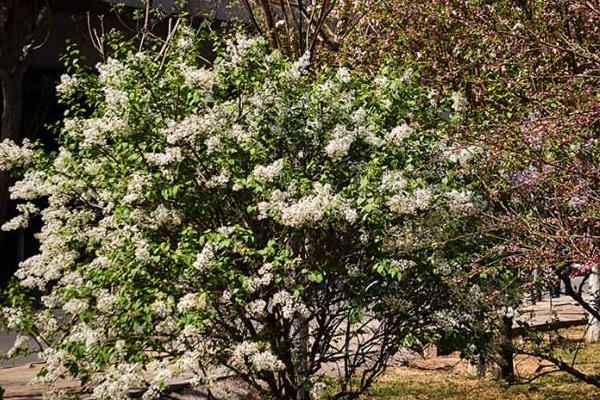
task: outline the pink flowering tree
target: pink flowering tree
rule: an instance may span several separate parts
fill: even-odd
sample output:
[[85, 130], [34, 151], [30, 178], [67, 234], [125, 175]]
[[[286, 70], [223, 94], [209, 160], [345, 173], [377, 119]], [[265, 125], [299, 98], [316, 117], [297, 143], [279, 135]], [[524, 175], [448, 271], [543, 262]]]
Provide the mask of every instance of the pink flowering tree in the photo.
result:
[[[518, 305], [530, 293], [541, 293], [562, 284], [565, 292], [585, 309], [590, 323], [586, 330], [586, 340], [600, 341], [600, 296], [598, 162], [598, 133], [600, 110], [598, 93], [600, 61], [600, 8], [597, 1], [577, 0], [477, 1], [439, 0], [426, 1], [395, 0], [375, 4], [344, 44], [341, 54], [370, 70], [389, 60], [400, 63], [409, 61], [418, 66], [423, 85], [435, 87], [442, 94], [457, 92], [456, 103], [465, 109], [464, 118], [456, 127], [455, 138], [464, 143], [474, 143], [486, 150], [483, 163], [478, 166], [490, 207], [480, 210], [484, 221], [482, 235], [498, 240], [491, 258], [485, 258], [481, 264], [481, 276], [508, 271], [507, 278], [491, 284], [497, 288], [490, 297], [493, 302], [510, 292], [514, 292]], [[539, 335], [531, 331], [531, 340], [513, 344], [515, 349], [546, 359], [577, 377], [600, 387], [599, 380], [573, 369], [572, 359], [578, 354], [580, 346], [564, 347], [569, 342], [557, 331], [550, 335]], [[584, 279], [582, 286], [569, 285], [572, 277]]]
[[[415, 77], [392, 69], [373, 77], [342, 68], [312, 74], [306, 56], [295, 61], [268, 50], [264, 40], [235, 37], [227, 42], [212, 65], [200, 65], [196, 57], [199, 39], [180, 26], [166, 43], [148, 41], [144, 52], [120, 44], [112, 58], [97, 66], [97, 76], [70, 66], [70, 75], [63, 77], [57, 91], [69, 108], [62, 125], [59, 151], [48, 155], [28, 143], [19, 147], [7, 141], [0, 144], [0, 165], [20, 177], [10, 191], [22, 214], [5, 224], [2, 229], [21, 229], [33, 218], [41, 218], [40, 252], [21, 263], [3, 317], [8, 326], [36, 339], [46, 364], [41, 379], [49, 384], [64, 375], [79, 378], [84, 388], [100, 399], [123, 399], [131, 388], [143, 391], [145, 398], [155, 398], [178, 376], [192, 377], [189, 384], [210, 386], [231, 373], [256, 389], [282, 399], [355, 398], [372, 383], [400, 347], [416, 348], [448, 331], [476, 334], [472, 315], [480, 311], [478, 294], [455, 290], [453, 277], [470, 269], [468, 250], [480, 244], [470, 236], [477, 200], [469, 190], [470, 176], [465, 166], [477, 152], [445, 141], [439, 109], [415, 83]], [[27, 341], [19, 337], [12, 353], [27, 351]], [[29, 299], [40, 294], [42, 306], [34, 306]]]

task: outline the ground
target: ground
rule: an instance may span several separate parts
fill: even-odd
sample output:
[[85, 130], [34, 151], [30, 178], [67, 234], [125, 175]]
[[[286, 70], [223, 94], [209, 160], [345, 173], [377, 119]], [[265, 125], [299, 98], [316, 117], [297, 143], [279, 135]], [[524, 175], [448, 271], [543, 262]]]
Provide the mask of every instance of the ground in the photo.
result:
[[[412, 361], [408, 367], [392, 367], [382, 376], [374, 387], [360, 400], [516, 400], [583, 400], [600, 399], [600, 390], [576, 380], [565, 374], [560, 373], [547, 375], [533, 382], [509, 386], [493, 379], [491, 376], [480, 378], [468, 375], [467, 366], [456, 353], [452, 355]], [[39, 363], [17, 367], [0, 369], [0, 384], [5, 385], [7, 390], [5, 399], [32, 400], [41, 398], [42, 387], [26, 385], [27, 380], [33, 376], [39, 367]], [[600, 372], [600, 344], [585, 345], [578, 359], [578, 365], [585, 370]], [[527, 357], [518, 357], [515, 362], [517, 369], [523, 380], [539, 367], [549, 365]], [[182, 400], [195, 400], [206, 399], [204, 391], [198, 390], [170, 397]], [[223, 400], [230, 400], [235, 397], [230, 395], [219, 397]], [[73, 382], [64, 382], [65, 387], [72, 386]], [[580, 332], [575, 329], [574, 334]]]
[[600, 399], [600, 390], [578, 382], [566, 376], [545, 377], [533, 383], [511, 386], [510, 387], [489, 378], [482, 379], [468, 376], [463, 373], [457, 373], [445, 371], [425, 371], [406, 368], [389, 370], [378, 382], [362, 400], [506, 400], [577, 400]]
[[[490, 376], [479, 378], [470, 375], [466, 364], [456, 353], [448, 356], [412, 359], [408, 367], [390, 367], [373, 388], [360, 400], [494, 400], [498, 399], [535, 400], [573, 400], [600, 399], [600, 389], [577, 381], [566, 374], [554, 373], [532, 382], [511, 386], [507, 386], [495, 380]], [[41, 399], [44, 387], [27, 384], [41, 368], [35, 357], [19, 360], [15, 363], [0, 363], [0, 385], [6, 388], [5, 399], [23, 400]], [[543, 324], [550, 319], [557, 318], [563, 321], [584, 321], [585, 317], [580, 307], [574, 306], [573, 302], [563, 297], [557, 300], [544, 299], [533, 307], [524, 307], [521, 311], [519, 319], [526, 320], [532, 325]], [[584, 345], [581, 341], [585, 327], [580, 326], [563, 330], [571, 345], [581, 345], [577, 360], [577, 366], [587, 372], [600, 374], [600, 343]], [[515, 364], [519, 378], [524, 382], [536, 370], [545, 372], [552, 370], [548, 363], [541, 362], [530, 357], [516, 357]], [[178, 395], [174, 394], [171, 398], [190, 400], [206, 399], [206, 393], [201, 389]], [[0, 335], [0, 350], [7, 350], [14, 340], [14, 334]], [[221, 392], [219, 398], [225, 400], [248, 399], [247, 395]], [[239, 391], [240, 385], [230, 382], [226, 389]], [[63, 387], [76, 387], [77, 383], [72, 381], [62, 382]], [[568, 360], [571, 355], [562, 352], [561, 356]]]

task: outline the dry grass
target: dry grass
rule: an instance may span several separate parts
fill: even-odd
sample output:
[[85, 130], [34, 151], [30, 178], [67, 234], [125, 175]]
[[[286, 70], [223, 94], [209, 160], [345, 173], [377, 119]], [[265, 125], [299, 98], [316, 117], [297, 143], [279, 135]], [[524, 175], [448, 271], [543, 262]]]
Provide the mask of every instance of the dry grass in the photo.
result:
[[[466, 374], [464, 367], [447, 370], [426, 370], [411, 368], [394, 368], [389, 370], [361, 400], [513, 400], [577, 400], [600, 399], [600, 389], [581, 382], [566, 374], [559, 372], [546, 375], [532, 382], [510, 386], [489, 377], [480, 379]], [[578, 328], [560, 333], [569, 338], [571, 348], [578, 347], [576, 366], [583, 371], [593, 374], [600, 374], [600, 343], [586, 345], [580, 342], [583, 332]], [[519, 356], [515, 360], [516, 373], [524, 380], [535, 371], [548, 371], [554, 369], [547, 363], [528, 357]], [[556, 354], [566, 361], [572, 360], [573, 352], [559, 350]], [[427, 366], [435, 365], [436, 359], [426, 361]], [[448, 359], [439, 359], [439, 364], [448, 364]]]
[[588, 385], [578, 382], [567, 376], [547, 376], [529, 384], [509, 386], [487, 378], [481, 379], [470, 377], [462, 373], [455, 373], [443, 371], [421, 371], [410, 369], [395, 369], [387, 372], [362, 400], [502, 400], [506, 399], [525, 400], [577, 400], [600, 399], [600, 390]]

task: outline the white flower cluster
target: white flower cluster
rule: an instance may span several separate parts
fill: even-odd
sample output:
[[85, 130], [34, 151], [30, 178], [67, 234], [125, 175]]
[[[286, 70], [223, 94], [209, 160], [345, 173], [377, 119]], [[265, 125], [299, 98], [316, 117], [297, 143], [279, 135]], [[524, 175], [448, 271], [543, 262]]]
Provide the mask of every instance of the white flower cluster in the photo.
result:
[[97, 64], [96, 67], [99, 73], [99, 82], [101, 83], [105, 98], [104, 104], [105, 104], [107, 116], [114, 116], [120, 114], [125, 108], [128, 102], [128, 95], [122, 88], [124, 82], [129, 73], [128, 68], [118, 61], [114, 59], [110, 58], [106, 62]]
[[465, 111], [468, 105], [468, 101], [467, 100], [463, 94], [458, 92], [454, 92], [451, 96], [452, 105], [451, 106], [453, 111], [460, 113], [461, 112]]
[[404, 259], [395, 259], [391, 260], [391, 267], [401, 272], [404, 272], [410, 269], [416, 265], [415, 261]]
[[403, 175], [400, 171], [386, 171], [383, 175], [381, 181], [381, 189], [388, 192], [396, 193], [401, 191], [405, 189], [407, 185], [407, 182]]
[[258, 38], [250, 38], [240, 35], [233, 40], [228, 40], [226, 44], [227, 48], [228, 59], [219, 60], [218, 64], [231, 68], [239, 66], [248, 56], [252, 52], [259, 46], [262, 40]]
[[217, 174], [208, 179], [205, 184], [207, 188], [217, 188], [226, 186], [230, 180], [231, 176], [231, 172], [225, 169], [221, 169], [221, 171]]
[[199, 311], [203, 310], [206, 306], [206, 294], [202, 293], [187, 293], [180, 299], [177, 305], [177, 309], [179, 313], [184, 313], [190, 311], [198, 310]]
[[6, 354], [7, 357], [12, 358], [17, 352], [22, 351], [28, 351], [29, 349], [29, 337], [24, 335], [18, 334], [14, 342], [12, 347], [10, 348]]
[[270, 284], [274, 277], [273, 271], [273, 267], [271, 263], [266, 263], [260, 267], [257, 276], [249, 278], [246, 283], [247, 290], [251, 293], [253, 293]]
[[213, 84], [215, 78], [215, 74], [213, 70], [208, 69], [204, 68], [197, 68], [185, 65], [180, 68], [186, 85], [196, 89], [206, 89], [210, 88]]
[[146, 368], [152, 375], [152, 379], [150, 380], [150, 384], [142, 396], [142, 400], [151, 400], [160, 399], [161, 391], [165, 389], [170, 381], [175, 377], [178, 371], [178, 366], [168, 360], [155, 360], [146, 366]]
[[164, 153], [145, 153], [144, 156], [148, 163], [155, 166], [163, 168], [169, 165], [174, 163], [181, 162], [183, 159], [182, 150], [178, 147], [168, 147]]
[[283, 164], [283, 159], [279, 159], [266, 166], [260, 165], [256, 166], [253, 171], [253, 175], [258, 181], [263, 182], [270, 182], [277, 178], [281, 172], [283, 168], [284, 162]]
[[472, 193], [465, 191], [453, 190], [444, 194], [448, 201], [448, 203], [451, 209], [464, 213], [468, 213], [474, 211], [475, 207], [473, 203], [473, 197]]
[[180, 121], [168, 120], [167, 125], [160, 130], [161, 135], [165, 137], [168, 144], [173, 145], [184, 144], [198, 150], [197, 142], [205, 138], [206, 149], [207, 155], [213, 152], [220, 146], [220, 138], [215, 134], [215, 130], [219, 127], [225, 125], [227, 122], [226, 118], [227, 114], [218, 107], [214, 107], [212, 111], [203, 115], [193, 115], [187, 116]]
[[481, 153], [481, 148], [477, 146], [469, 146], [465, 147], [457, 144], [443, 149], [443, 154], [450, 162], [454, 163], [458, 163], [463, 166], [468, 164], [472, 158]]
[[135, 363], [131, 364], [123, 363], [116, 365], [110, 366], [108, 370], [100, 376], [104, 380], [93, 389], [93, 398], [100, 400], [125, 400], [129, 399], [128, 390], [138, 388], [143, 384], [144, 380], [140, 363]]
[[48, 182], [46, 173], [41, 171], [31, 170], [26, 172], [23, 178], [15, 183], [10, 189], [10, 198], [13, 200], [34, 200], [49, 195], [54, 187]]
[[102, 340], [103, 336], [102, 332], [98, 329], [95, 329], [84, 323], [79, 323], [72, 328], [71, 333], [68, 337], [67, 340], [71, 342], [80, 342], [85, 345], [86, 349], [90, 350], [95, 344]]
[[60, 83], [56, 87], [56, 92], [61, 95], [66, 96], [71, 96], [77, 92], [80, 83], [77, 78], [67, 74], [62, 74], [60, 78]]
[[67, 313], [73, 315], [78, 315], [82, 313], [86, 310], [88, 309], [88, 302], [85, 300], [75, 298], [69, 300], [63, 305], [62, 309]]
[[296, 315], [307, 317], [309, 316], [309, 311], [306, 306], [300, 300], [296, 299], [288, 292], [284, 290], [280, 290], [272, 296], [270, 303], [271, 307], [279, 309], [283, 318], [287, 320], [290, 320]]
[[26, 228], [28, 226], [30, 217], [33, 213], [34, 214], [40, 211], [33, 203], [29, 203], [18, 204], [16, 207], [19, 214], [13, 218], [2, 225], [1, 230], [8, 231]]
[[267, 302], [261, 299], [256, 299], [258, 300], [251, 301], [246, 307], [246, 309], [249, 314], [254, 317], [260, 317], [264, 316], [266, 310]]
[[37, 355], [45, 362], [47, 371], [46, 375], [39, 377], [42, 383], [48, 384], [52, 383], [61, 377], [65, 370], [64, 365], [69, 359], [69, 355], [65, 350], [59, 349], [58, 350], [52, 347], [48, 347]]
[[411, 193], [401, 193], [394, 195], [387, 201], [387, 205], [391, 211], [401, 214], [413, 214], [418, 210], [424, 210], [428, 208], [433, 200], [433, 192], [431, 188], [425, 187], [427, 188], [420, 188], [415, 190]]
[[31, 145], [28, 139], [24, 139], [22, 147], [18, 145], [10, 139], [4, 139], [0, 144], [0, 171], [8, 171], [14, 168], [26, 166], [31, 163], [33, 156], [33, 150], [31, 149]]
[[211, 242], [207, 242], [204, 246], [202, 250], [197, 256], [195, 260], [192, 265], [192, 267], [200, 272], [204, 272], [210, 267], [211, 263], [215, 257], [216, 250], [218, 249], [217, 245]]
[[170, 315], [172, 308], [172, 304], [171, 299], [167, 298], [164, 294], [160, 293], [162, 294], [158, 295], [156, 300], [152, 303], [150, 307], [154, 315], [160, 318], [164, 318]]
[[277, 357], [267, 350], [261, 350], [259, 343], [251, 342], [242, 342], [233, 349], [231, 358], [230, 359], [230, 363], [240, 368], [244, 368], [250, 365], [257, 371], [277, 371], [282, 369], [284, 365]]
[[184, 35], [180, 37], [179, 37], [176, 42], [177, 47], [178, 47], [184, 51], [189, 50], [193, 45], [193, 39], [191, 35]]
[[343, 83], [349, 83], [351, 80], [351, 76], [350, 72], [347, 68], [343, 67], [340, 67], [337, 71], [337, 78]]
[[114, 311], [113, 308], [118, 300], [118, 296], [109, 292], [108, 290], [104, 289], [99, 291], [95, 294], [96, 300], [96, 306], [99, 311], [107, 313], [110, 313]]
[[80, 142], [80, 146], [87, 149], [106, 145], [108, 139], [113, 135], [117, 133], [121, 133], [127, 129], [127, 122], [120, 118], [115, 116], [106, 116], [97, 118], [88, 118], [84, 120], [74, 118], [65, 120], [63, 131], [68, 135], [75, 138], [81, 138]]
[[396, 146], [401, 146], [403, 143], [414, 131], [412, 127], [405, 123], [394, 128], [389, 132], [385, 133], [385, 139], [388, 144]]
[[284, 225], [292, 227], [297, 227], [304, 224], [317, 223], [323, 220], [327, 213], [343, 218], [350, 223], [354, 223], [358, 216], [357, 212], [341, 195], [332, 193], [332, 189], [330, 184], [323, 184], [316, 182], [313, 187], [315, 193], [301, 198], [295, 201], [286, 201], [287, 194], [277, 190], [272, 192], [268, 202], [262, 202], [258, 204], [258, 208], [261, 218], [265, 218], [269, 215], [278, 217], [280, 222]]
[[310, 53], [307, 51], [297, 60], [293, 63], [291, 68], [289, 74], [292, 79], [296, 79], [302, 76], [307, 74], [310, 63]]
[[351, 145], [355, 141], [356, 135], [353, 131], [348, 131], [346, 127], [342, 125], [337, 125], [333, 131], [332, 138], [325, 147], [325, 151], [327, 155], [334, 159], [340, 158], [346, 155], [350, 149]]
[[144, 194], [144, 190], [150, 181], [151, 177], [145, 173], [139, 172], [135, 172], [131, 177], [129, 183], [127, 187], [127, 194], [123, 198], [123, 202], [131, 204], [142, 199]]
[[[162, 204], [161, 204], [150, 214], [154, 226], [158, 227], [171, 226], [176, 226], [180, 224], [181, 220], [179, 215], [176, 210], [169, 209]], [[149, 221], [145, 221], [146, 223], [151, 222]]]

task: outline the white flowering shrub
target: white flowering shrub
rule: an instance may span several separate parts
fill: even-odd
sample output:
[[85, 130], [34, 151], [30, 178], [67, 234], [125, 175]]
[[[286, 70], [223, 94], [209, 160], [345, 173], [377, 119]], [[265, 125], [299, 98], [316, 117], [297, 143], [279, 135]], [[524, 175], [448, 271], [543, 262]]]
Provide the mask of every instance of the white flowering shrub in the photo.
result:
[[[363, 76], [344, 68], [311, 73], [306, 57], [294, 61], [267, 50], [261, 39], [233, 38], [211, 66], [198, 64], [194, 38], [183, 37], [165, 51], [118, 52], [119, 56], [97, 66], [98, 75], [76, 72], [64, 78], [58, 90], [69, 107], [60, 136], [60, 151], [48, 156], [28, 143], [20, 149], [8, 142], [0, 146], [0, 169], [18, 165], [21, 178], [11, 189], [11, 199], [18, 201], [22, 215], [4, 225], [5, 230], [25, 226], [30, 218], [42, 218], [39, 253], [21, 263], [4, 315], [7, 323], [48, 346], [40, 354], [47, 364], [41, 378], [49, 383], [64, 375], [76, 376], [97, 399], [125, 399], [130, 388], [145, 391], [145, 398], [156, 398], [172, 378], [192, 375], [192, 384], [210, 385], [220, 377], [232, 373], [252, 386], [279, 399], [307, 399], [311, 396], [354, 398], [372, 383], [398, 348], [426, 343], [442, 331], [467, 327], [469, 317], [462, 307], [463, 295], [452, 287], [452, 277], [464, 267], [463, 241], [455, 238], [469, 228], [469, 213], [474, 207], [462, 161], [447, 156], [452, 145], [441, 140], [441, 120], [422, 89], [400, 72], [389, 71], [378, 77]], [[42, 306], [34, 307], [27, 299], [40, 293]]]

